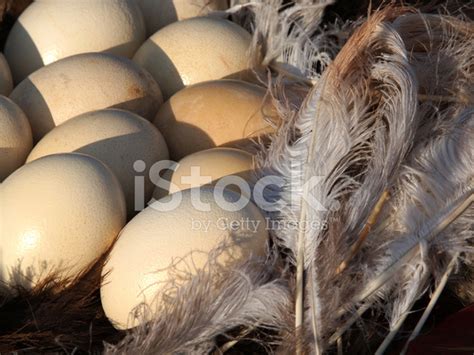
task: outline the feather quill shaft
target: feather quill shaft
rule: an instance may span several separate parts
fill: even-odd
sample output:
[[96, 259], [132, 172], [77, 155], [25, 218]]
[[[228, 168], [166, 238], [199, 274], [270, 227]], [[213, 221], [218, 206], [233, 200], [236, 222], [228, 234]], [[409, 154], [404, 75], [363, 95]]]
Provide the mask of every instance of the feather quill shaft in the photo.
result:
[[[358, 294], [354, 295], [351, 301], [355, 304], [363, 302], [362, 306], [357, 309], [355, 313], [340, 326], [329, 339], [329, 344], [333, 344], [343, 334], [372, 306], [373, 302], [370, 297], [382, 287], [406, 264], [419, 252], [417, 246], [419, 246], [419, 241], [424, 239], [428, 241], [429, 239], [434, 237], [441, 232], [467, 209], [474, 201], [474, 195], [472, 191], [468, 191], [459, 198], [433, 219], [438, 223], [434, 223], [430, 220], [425, 226], [424, 231], [409, 249], [393, 263], [373, 280], [369, 282], [363, 290]], [[340, 308], [335, 317], [340, 317], [348, 312], [346, 310], [350, 305]], [[413, 240], [413, 235], [408, 238]]]
[[461, 196], [448, 206], [436, 216], [428, 221], [420, 230], [419, 235], [411, 235], [405, 238], [411, 245], [407, 247], [405, 251], [401, 253], [401, 256], [397, 258], [380, 274], [370, 282], [367, 285], [360, 293], [354, 296], [353, 303], [359, 303], [368, 298], [380, 288], [391, 278], [395, 275], [401, 267], [415, 256], [419, 251], [417, 248], [420, 242], [424, 241], [428, 242], [439, 234], [463, 213], [474, 201], [474, 194], [471, 188], [468, 191], [463, 193]]
[[[420, 287], [424, 284], [424, 280], [426, 280], [428, 275], [426, 265], [425, 267], [423, 257], [421, 254], [419, 263], [415, 265], [415, 268], [423, 270], [421, 271], [415, 270], [413, 278], [409, 280], [410, 286], [415, 282], [415, 287], [410, 287], [409, 289], [408, 296], [406, 301], [403, 305], [402, 313], [400, 317], [396, 318], [396, 321], [393, 325], [392, 323], [390, 331], [378, 348], [375, 353], [375, 355], [380, 355], [384, 354], [388, 347], [395, 337], [399, 331], [409, 314], [409, 312], [413, 307], [418, 298], [418, 296], [421, 292]], [[426, 254], [426, 243], [422, 242], [420, 245], [420, 249], [424, 249]]]
[[451, 275], [458, 261], [460, 254], [458, 251], [453, 257], [447, 267], [445, 272], [442, 277], [432, 296], [428, 305], [420, 318], [401, 352], [401, 355], [405, 354], [411, 341], [412, 341], [417, 337], [436, 304], [448, 281], [449, 276]]
[[389, 191], [384, 191], [384, 192], [377, 202], [374, 209], [370, 215], [359, 237], [352, 247], [351, 246], [350, 254], [347, 259], [344, 260], [339, 266], [336, 271], [336, 274], [343, 272], [346, 268], [351, 259], [356, 255], [363, 243], [367, 237], [373, 225], [376, 223], [377, 219], [381, 212], [383, 206], [389, 197]]
[[[350, 318], [338, 329], [331, 336], [328, 341], [329, 346], [330, 345], [334, 344], [337, 340], [341, 338], [344, 333], [358, 320], [360, 319], [360, 317], [374, 304], [371, 302], [366, 302], [356, 310]], [[336, 315], [340, 317], [345, 313], [347, 312], [343, 311]]]
[[[308, 208], [306, 196], [309, 196], [310, 192], [309, 190], [310, 186], [309, 184], [305, 184], [303, 190], [303, 197], [301, 200], [301, 210], [299, 220], [298, 244], [297, 265], [297, 272], [296, 317], [296, 329], [302, 329], [304, 318], [304, 278], [306, 245], [308, 238], [306, 234], [308, 231], [303, 227], [307, 218], [307, 208]], [[310, 276], [311, 284], [310, 291], [311, 295], [310, 299], [311, 305], [311, 323], [313, 332], [315, 353], [319, 355], [321, 352], [319, 336], [319, 328], [318, 324], [319, 320], [319, 315], [317, 314], [319, 305], [316, 301], [318, 298], [313, 264], [310, 267], [311, 278]], [[310, 149], [307, 156], [305, 164], [306, 166], [310, 165], [314, 158], [314, 150]], [[304, 177], [304, 181], [308, 181], [310, 174], [309, 169], [305, 169]], [[316, 135], [312, 134], [309, 146], [314, 147], [314, 140]], [[316, 101], [319, 97], [318, 90], [316, 92]]]

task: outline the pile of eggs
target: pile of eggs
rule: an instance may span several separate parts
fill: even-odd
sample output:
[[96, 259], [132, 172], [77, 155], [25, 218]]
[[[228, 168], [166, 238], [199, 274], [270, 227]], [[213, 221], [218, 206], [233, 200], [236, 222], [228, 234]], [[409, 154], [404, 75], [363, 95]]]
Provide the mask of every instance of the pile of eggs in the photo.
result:
[[[262, 88], [253, 82], [238, 80], [249, 68], [250, 33], [233, 23], [214, 14], [227, 8], [226, 0], [37, 0], [19, 17], [8, 37], [0, 63], [0, 281], [12, 295], [17, 284], [30, 289], [53, 273], [67, 284], [106, 253], [110, 252], [102, 272], [101, 300], [107, 316], [117, 328], [124, 329], [137, 325], [133, 313], [138, 305], [158, 303], [162, 286], [171, 278], [168, 268], [178, 260], [189, 262], [198, 270], [207, 264], [209, 252], [224, 242], [231, 241], [218, 262], [227, 265], [264, 252], [267, 238], [263, 213], [251, 201], [237, 211], [224, 208], [216, 200], [217, 194], [229, 203], [250, 192], [218, 185], [219, 179], [231, 175], [250, 182], [253, 166], [252, 139], [272, 132], [273, 128], [265, 118], [276, 115]], [[258, 228], [248, 230], [219, 225], [218, 221], [238, 221], [246, 219], [259, 221]], [[168, 161], [179, 161], [175, 168], [156, 172], [155, 164]], [[201, 200], [210, 207], [206, 210], [197, 209], [192, 199], [198, 188]], [[179, 195], [179, 202], [173, 208], [161, 209]], [[192, 172], [197, 166], [206, 180], [195, 177]]]

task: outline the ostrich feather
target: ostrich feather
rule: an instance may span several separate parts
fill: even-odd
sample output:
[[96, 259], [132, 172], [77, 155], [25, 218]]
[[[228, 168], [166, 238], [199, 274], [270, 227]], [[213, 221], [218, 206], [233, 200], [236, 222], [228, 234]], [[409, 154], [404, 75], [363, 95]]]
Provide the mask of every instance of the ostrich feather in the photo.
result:
[[[400, 178], [399, 190], [392, 206], [391, 217], [396, 225], [393, 230], [389, 227], [382, 230], [383, 234], [417, 233], [424, 221], [446, 206], [447, 201], [451, 200], [452, 196], [458, 196], [458, 189], [474, 189], [472, 172], [474, 147], [473, 114], [472, 110], [467, 110], [454, 123], [450, 131], [446, 132], [440, 137], [434, 137], [432, 141], [422, 147], [417, 147], [409, 158], [411, 164], [404, 169]], [[401, 274], [397, 276], [393, 293], [390, 295], [394, 300], [390, 317], [391, 329], [396, 329], [401, 320], [405, 318], [415, 302], [424, 292], [428, 286], [428, 277], [431, 273], [435, 278], [440, 273], [447, 261], [453, 259], [455, 255], [469, 255], [469, 242], [474, 235], [470, 223], [461, 216], [455, 221], [429, 245], [424, 245]], [[411, 269], [416, 265], [420, 266], [416, 269]]]
[[[226, 245], [222, 245], [210, 254], [208, 264], [204, 269], [194, 270], [191, 262], [188, 266], [192, 272], [188, 273], [173, 267], [168, 271], [174, 276], [170, 278], [169, 284], [163, 287], [163, 292], [157, 295], [157, 304], [147, 307], [141, 305], [136, 308], [135, 316], [142, 321], [141, 325], [131, 331], [122, 341], [115, 345], [107, 345], [106, 350], [107, 354], [138, 353], [143, 354], [170, 353], [203, 354], [218, 350], [216, 340], [217, 336], [225, 336], [229, 341], [233, 339], [227, 332], [238, 329], [245, 336], [260, 327], [268, 331], [279, 330], [286, 323], [283, 311], [289, 301], [288, 289], [284, 281], [278, 277], [276, 258], [265, 260], [254, 258], [232, 268], [227, 267], [215, 262]], [[271, 341], [278, 341], [275, 336], [266, 346], [271, 347]]]
[[439, 283], [431, 297], [431, 299], [422, 316], [413, 331], [406, 343], [401, 353], [401, 354], [405, 354], [411, 341], [417, 337], [420, 332], [433, 309], [446, 285], [447, 281], [453, 270], [456, 264], [459, 255], [458, 253], [453, 256], [451, 261], [448, 265], [445, 272], [441, 278]]
[[[466, 143], [467, 127], [447, 133], [454, 125], [473, 121], [465, 107], [470, 104], [471, 67], [468, 40], [472, 33], [462, 21], [440, 15], [426, 16], [407, 9], [390, 8], [375, 13], [350, 38], [311, 89], [299, 109], [293, 110], [258, 163], [262, 176], [273, 177], [273, 185], [266, 190], [266, 199], [273, 202], [270, 216], [283, 227], [273, 231], [274, 240], [287, 255], [289, 261], [296, 269], [296, 326], [305, 328], [300, 342], [311, 343], [310, 352], [321, 353], [369, 308], [386, 316], [393, 331], [399, 327], [414, 303], [428, 288], [431, 277], [440, 277], [449, 259], [463, 248], [463, 257], [471, 254], [468, 244], [472, 230], [464, 216], [469, 215], [470, 207], [458, 217], [455, 204], [469, 201], [470, 168], [472, 164], [466, 155], [471, 147]], [[456, 182], [437, 177], [440, 167], [452, 166]], [[301, 227], [317, 224], [326, 228], [307, 230]], [[436, 255], [445, 251], [450, 255], [436, 262]], [[437, 230], [447, 219], [450, 225], [446, 230]], [[454, 67], [448, 65], [448, 52], [455, 53], [450, 62]], [[432, 189], [440, 192], [442, 196], [433, 196]], [[453, 156], [453, 151], [462, 153], [463, 157]], [[384, 195], [390, 195], [389, 202], [384, 202]], [[458, 135], [463, 129], [465, 134], [461, 140]], [[432, 232], [441, 236], [432, 239]], [[367, 235], [360, 244], [362, 234]]]
[[[420, 123], [415, 140], [417, 142], [404, 163], [405, 167], [400, 172], [400, 181], [391, 192], [392, 198], [385, 214], [381, 216], [385, 224], [370, 238], [378, 244], [367, 243], [365, 260], [374, 260], [381, 251], [380, 245], [389, 246], [387, 250], [393, 257], [379, 259], [383, 264], [388, 265], [400, 260], [400, 254], [394, 249], [401, 248], [414, 248], [417, 244], [402, 235], [410, 234], [419, 236], [424, 227], [430, 230], [429, 224], [430, 216], [436, 216], [439, 210], [448, 209], [449, 203], [461, 193], [466, 194], [460, 199], [468, 202], [472, 195], [473, 136], [472, 127], [472, 108], [467, 108], [469, 103], [462, 100], [452, 100], [447, 104], [433, 103], [432, 100], [439, 100], [439, 96], [431, 94], [431, 101], [428, 106], [425, 102], [420, 103], [417, 115]], [[378, 284], [376, 296], [384, 300], [388, 319], [392, 330], [380, 350], [386, 346], [397, 331], [416, 300], [427, 290], [429, 277], [439, 278], [447, 262], [459, 254], [464, 261], [472, 257], [472, 249], [470, 245], [473, 236], [472, 221], [472, 205], [463, 214], [450, 222], [450, 227], [427, 245], [425, 240], [415, 239], [420, 246], [419, 251], [410, 258], [405, 260], [405, 266], [398, 262], [397, 275], [393, 268], [380, 265], [374, 268], [380, 274], [374, 278], [380, 281], [380, 275], [385, 275], [386, 280]], [[417, 42], [426, 54], [410, 50], [410, 62], [433, 61], [432, 57], [439, 58], [439, 66], [432, 66], [431, 78], [437, 78], [442, 84], [440, 90], [456, 86], [452, 80], [469, 74], [462, 63], [471, 60], [459, 51], [453, 51], [460, 55], [457, 75], [451, 75], [454, 71], [453, 67], [443, 68], [443, 55], [436, 52], [447, 50], [440, 43], [447, 38], [453, 38], [453, 34], [441, 31], [438, 35], [441, 39], [428, 36], [430, 26], [424, 26], [425, 40], [435, 40], [438, 46], [433, 46], [428, 42], [423, 46]], [[406, 43], [413, 34], [405, 28], [400, 34]], [[416, 23], [414, 17], [418, 16], [418, 21], [425, 24], [423, 15], [405, 15], [412, 19], [411, 23]], [[441, 23], [445, 22], [454, 23], [452, 18], [436, 17], [436, 22]], [[466, 37], [458, 42], [461, 49], [466, 46]], [[369, 297], [366, 288], [364, 297], [355, 299], [359, 302]], [[419, 28], [414, 30], [419, 40], [422, 34]], [[463, 31], [454, 31], [451, 30], [459, 39]], [[428, 69], [424, 66], [422, 75], [417, 76], [423, 78]], [[434, 91], [428, 87], [421, 86], [420, 90]], [[463, 89], [463, 80], [457, 88]], [[388, 275], [394, 275], [389, 282]], [[420, 69], [414, 66], [418, 74]], [[449, 73], [449, 76], [437, 73]], [[442, 220], [431, 223], [443, 223]], [[397, 19], [394, 26], [401, 20]], [[436, 115], [433, 120], [433, 111]]]
[[[324, 348], [323, 336], [332, 328], [333, 312], [341, 302], [334, 290], [335, 271], [342, 260], [338, 258], [352, 241], [378, 200], [390, 183], [409, 147], [405, 142], [410, 142], [415, 132], [415, 118], [417, 83], [410, 66], [403, 43], [395, 31], [382, 21], [391, 16], [387, 10], [374, 16], [352, 36], [312, 89], [294, 120], [287, 123], [292, 126], [274, 139], [262, 167], [285, 181], [278, 189], [268, 190], [268, 200], [279, 201], [272, 217], [299, 226], [298, 232], [285, 228], [275, 231], [276, 241], [284, 248], [290, 251], [289, 257], [300, 272], [296, 279], [301, 279], [301, 269], [305, 269], [306, 279], [305, 285], [307, 304], [306, 327], [316, 353]], [[312, 225], [317, 223], [328, 225], [328, 230], [303, 230], [302, 225]], [[304, 259], [303, 266], [297, 267]]]
[[[398, 225], [392, 230], [385, 229], [383, 233], [388, 234], [414, 232], [428, 217], [432, 215], [454, 196], [459, 188], [472, 186], [473, 151], [474, 147], [473, 134], [472, 109], [467, 109], [470, 100], [472, 81], [472, 46], [467, 45], [473, 32], [468, 30], [469, 26], [451, 17], [415, 14], [409, 14], [398, 19], [394, 22], [410, 51], [411, 60], [421, 84], [422, 101], [418, 113], [420, 124], [416, 145], [406, 163], [406, 167], [400, 176], [401, 182], [397, 189], [397, 197], [390, 211], [391, 219]], [[472, 219], [466, 218], [473, 211], [471, 206], [464, 214], [451, 224], [447, 231], [435, 239], [423, 257], [424, 261], [417, 270], [413, 268], [417, 258], [423, 258], [420, 252], [410, 264], [411, 270], [401, 274], [395, 284], [394, 292], [390, 296], [396, 301], [388, 307], [392, 309], [389, 319], [392, 331], [396, 332], [415, 302], [424, 292], [428, 286], [429, 276], [439, 277], [445, 264], [457, 254], [465, 257], [472, 237]], [[450, 100], [449, 104], [434, 104], [433, 100], [442, 100], [448, 94], [457, 100]], [[437, 255], [428, 259], [427, 255]]]
[[[233, 6], [226, 12], [232, 14], [234, 21], [246, 28], [253, 34], [249, 52], [251, 66], [257, 75], [260, 74], [261, 85], [273, 85], [282, 78], [289, 79], [299, 83], [305, 83], [311, 85], [332, 60], [349, 36], [350, 30], [349, 24], [338, 21], [325, 25], [323, 30], [321, 24], [325, 9], [335, 1], [333, 0], [300, 0], [289, 3], [283, 0], [257, 0], [249, 2], [242, 0], [232, 1]], [[271, 70], [272, 76], [272, 81], [268, 82], [268, 77], [257, 72]], [[270, 94], [275, 94], [279, 90], [272, 90]], [[276, 74], [282, 74], [278, 78]]]
[[312, 40], [321, 23], [323, 12], [328, 5], [332, 4], [334, 0], [298, 1], [292, 6], [283, 6], [283, 0], [272, 0], [259, 5], [263, 8], [255, 12], [255, 28], [251, 48], [255, 51], [259, 51], [252, 56], [257, 59], [255, 66], [261, 65], [266, 66], [275, 66], [279, 63], [284, 63], [287, 70], [294, 72], [302, 78], [310, 79], [316, 76], [314, 72], [317, 62], [324, 67], [330, 60], [325, 52], [318, 49], [320, 45]]
[[[322, 40], [330, 34], [326, 31], [320, 31], [320, 26], [325, 8], [332, 4], [335, 0], [296, 0], [290, 7], [284, 0], [258, 0], [249, 2], [240, 0], [232, 1], [234, 8], [238, 9], [245, 6], [243, 18], [245, 22], [241, 24], [253, 33], [250, 49], [250, 56], [253, 68], [274, 66], [278, 63], [284, 63], [284, 69], [299, 75], [300, 79], [308, 79], [315, 76], [316, 62], [324, 66], [331, 60], [328, 56], [329, 48], [334, 47], [334, 41]], [[324, 45], [327, 51], [317, 50]], [[339, 34], [339, 31], [332, 31], [332, 35]], [[231, 7], [230, 12], [235, 13]]]

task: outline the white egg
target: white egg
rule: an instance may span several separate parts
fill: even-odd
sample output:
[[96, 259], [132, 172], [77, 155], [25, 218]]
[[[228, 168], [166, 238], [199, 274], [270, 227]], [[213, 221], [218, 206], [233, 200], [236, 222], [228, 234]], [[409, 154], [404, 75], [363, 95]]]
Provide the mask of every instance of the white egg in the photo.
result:
[[12, 76], [9, 65], [3, 53], [0, 53], [0, 95], [4, 95], [6, 96], [10, 94], [13, 89], [13, 83]]
[[11, 66], [14, 82], [18, 83], [36, 70], [60, 59], [77, 54], [89, 52], [107, 52], [131, 58], [146, 38], [146, 32], [143, 16], [135, 0], [40, 0], [32, 3], [20, 16], [9, 34], [5, 47], [5, 54]]
[[12, 101], [8, 97], [0, 96], [0, 182], [22, 165], [23, 165], [33, 145], [31, 129], [27, 118], [21, 109]]
[[7, 178], [1, 186], [0, 243], [0, 280], [10, 285], [14, 283], [29, 288], [42, 281], [52, 273], [64, 280], [75, 277], [106, 251], [113, 242], [126, 221], [125, 201], [119, 182], [111, 171], [101, 162], [89, 156], [81, 154], [59, 154], [45, 157], [25, 165]]
[[150, 36], [158, 30], [167, 25], [177, 21], [208, 14], [210, 12], [217, 10], [224, 10], [228, 8], [227, 0], [152, 0], [137, 0], [141, 8], [144, 15], [147, 31]]
[[168, 158], [168, 151], [165, 141], [161, 134], [150, 122], [135, 114], [127, 111], [116, 109], [106, 109], [86, 113], [71, 119], [53, 129], [35, 146], [28, 157], [28, 161], [32, 161], [44, 156], [57, 153], [76, 152], [90, 155], [106, 164], [117, 176], [123, 188], [127, 204], [128, 215], [132, 216], [136, 210], [141, 210], [149, 200], [153, 190], [153, 185], [149, 176], [149, 170], [154, 163]]
[[[253, 156], [245, 151], [231, 148], [214, 148], [192, 154], [182, 159], [172, 175], [169, 192], [172, 193], [191, 188], [202, 186], [206, 184], [215, 183], [221, 180], [221, 183], [235, 183], [235, 180], [239, 180], [238, 184], [242, 184], [248, 187], [248, 182], [251, 178], [251, 172], [253, 168]], [[220, 178], [232, 176], [232, 178], [227, 180]]]
[[[247, 259], [252, 255], [264, 255], [268, 235], [267, 234], [264, 217], [256, 206], [250, 203], [241, 209], [233, 212], [219, 206], [222, 200], [236, 202], [241, 196], [229, 190], [220, 190], [209, 186], [196, 189], [190, 189], [169, 196], [155, 203], [141, 212], [125, 226], [112, 250], [108, 261], [103, 270], [104, 280], [101, 287], [101, 298], [104, 311], [116, 328], [123, 329], [136, 325], [140, 321], [131, 316], [134, 309], [143, 302], [150, 308], [152, 314], [160, 299], [160, 292], [164, 290], [167, 281], [176, 281], [179, 285], [179, 280], [170, 280], [169, 267], [174, 263], [174, 270], [187, 271], [193, 274], [198, 270], [202, 270], [209, 260], [209, 252], [227, 242], [226, 246], [215, 260], [220, 266], [229, 267]], [[157, 203], [164, 207], [176, 198], [181, 195], [181, 203], [168, 211], [155, 210]], [[206, 210], [194, 205], [197, 201], [193, 195], [200, 191], [200, 201], [210, 209]]]
[[89, 53], [66, 58], [42, 68], [31, 75], [16, 87], [9, 97], [20, 106], [28, 117], [32, 128], [35, 143], [56, 126], [82, 113], [107, 108], [119, 108], [133, 112], [149, 120], [153, 118], [162, 102], [162, 98], [159, 86], [149, 74], [131, 61], [125, 58], [103, 53]]
[[248, 52], [251, 40], [250, 34], [236, 24], [226, 20], [207, 17], [199, 17], [173, 23], [158, 31], [143, 44], [132, 59], [151, 73], [160, 86], [165, 100], [185, 86], [208, 80], [219, 79], [247, 69], [249, 65], [249, 59]]
[[270, 100], [266, 96], [265, 89], [250, 83], [234, 80], [216, 80], [196, 84], [179, 91], [161, 106], [153, 123], [163, 134], [170, 150], [170, 155], [173, 160], [179, 160], [188, 155], [199, 151], [223, 145], [239, 148], [245, 148], [245, 140], [272, 132], [273, 128], [266, 119], [277, 121], [276, 111]]

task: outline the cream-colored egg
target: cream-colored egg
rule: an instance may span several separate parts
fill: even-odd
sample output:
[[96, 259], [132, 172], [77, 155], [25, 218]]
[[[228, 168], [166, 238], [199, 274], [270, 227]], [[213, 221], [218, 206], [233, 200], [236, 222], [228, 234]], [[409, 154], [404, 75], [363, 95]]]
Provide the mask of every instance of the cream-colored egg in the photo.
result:
[[125, 58], [103, 53], [88, 53], [66, 58], [42, 68], [31, 75], [14, 89], [10, 97], [14, 101], [22, 108], [30, 121], [35, 143], [53, 128], [71, 118], [86, 112], [107, 108], [118, 108], [133, 112], [149, 120], [153, 118], [162, 102], [162, 98], [159, 86], [149, 74], [131, 61]]
[[33, 143], [31, 129], [27, 118], [21, 109], [12, 101], [8, 97], [0, 96], [0, 182], [23, 164], [32, 148]]
[[149, 170], [154, 163], [168, 158], [168, 151], [165, 141], [161, 134], [150, 122], [135, 114], [127, 111], [116, 109], [106, 109], [83, 114], [71, 119], [55, 128], [44, 137], [34, 148], [28, 157], [28, 161], [32, 161], [44, 156], [57, 153], [76, 152], [90, 155], [100, 160], [112, 170], [118, 178], [124, 190], [129, 217], [133, 215], [135, 211], [143, 209], [149, 200], [153, 190], [153, 185], [149, 176]]
[[0, 279], [8, 284], [16, 283], [28, 288], [32, 287], [53, 272], [66, 281], [69, 277], [75, 277], [108, 249], [126, 222], [126, 214], [124, 196], [119, 183], [114, 175], [104, 164], [92, 157], [81, 154], [59, 154], [42, 158], [27, 164], [10, 175], [1, 185], [0, 246]]
[[241, 150], [230, 148], [214, 148], [192, 154], [182, 159], [172, 175], [170, 187], [170, 193], [218, 182], [221, 178], [231, 176], [236, 179], [221, 180], [221, 183], [227, 184], [236, 183], [237, 178], [240, 184], [244, 183], [247, 187], [252, 174], [253, 164], [253, 158], [251, 154]]
[[[250, 203], [240, 210], [233, 212], [219, 206], [218, 200], [237, 201], [241, 196], [229, 190], [221, 190], [210, 187], [204, 187], [183, 191], [169, 196], [157, 202], [139, 213], [122, 231], [103, 270], [105, 278], [101, 288], [101, 298], [103, 307], [107, 316], [118, 329], [133, 327], [137, 322], [130, 313], [143, 301], [153, 310], [160, 298], [159, 294], [170, 279], [167, 268], [174, 262], [175, 270], [186, 270], [191, 273], [204, 268], [209, 259], [209, 253], [224, 242], [227, 246], [217, 258], [217, 262], [225, 267], [248, 258], [252, 255], [262, 255], [265, 250], [267, 235], [264, 217], [256, 206]], [[165, 212], [156, 209], [157, 203], [164, 207], [176, 198], [181, 195], [181, 203], [175, 208]], [[209, 207], [208, 212], [194, 205], [196, 198], [191, 196], [200, 191], [200, 201]]]
[[5, 96], [10, 94], [13, 88], [13, 83], [12, 76], [9, 65], [3, 53], [0, 53], [0, 95], [5, 95]]
[[148, 34], [151, 35], [163, 27], [177, 21], [208, 14], [210, 12], [217, 10], [225, 10], [228, 6], [226, 0], [151, 0], [137, 0], [143, 12], [146, 26]]
[[33, 3], [23, 12], [13, 27], [8, 37], [5, 47], [5, 54], [11, 66], [14, 82], [18, 83], [36, 70], [60, 59], [77, 54], [89, 52], [106, 52], [131, 58], [146, 38], [146, 32], [143, 16], [135, 0], [40, 0]]
[[236, 24], [226, 20], [207, 17], [199, 17], [176, 22], [158, 31], [141, 46], [134, 57], [134, 61], [148, 70], [159, 84], [165, 100], [185, 86], [209, 80], [219, 79], [244, 70], [248, 68], [249, 62], [248, 52], [251, 39], [250, 34]]
[[275, 110], [265, 95], [265, 89], [249, 83], [233, 80], [215, 80], [194, 85], [180, 91], [163, 104], [153, 122], [163, 134], [170, 150], [170, 155], [173, 160], [178, 160], [192, 153], [222, 145], [232, 145], [238, 148], [242, 140], [268, 133], [273, 130], [264, 117], [268, 116], [275, 117]]

